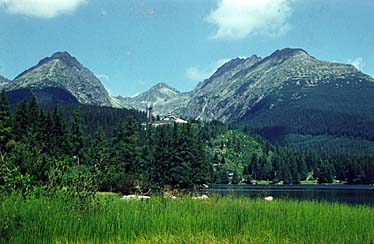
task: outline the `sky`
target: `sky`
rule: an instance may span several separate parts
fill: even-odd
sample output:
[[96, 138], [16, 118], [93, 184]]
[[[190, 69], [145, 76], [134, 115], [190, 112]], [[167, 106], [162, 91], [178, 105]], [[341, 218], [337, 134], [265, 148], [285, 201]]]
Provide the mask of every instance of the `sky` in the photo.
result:
[[276, 50], [288, 47], [303, 48], [311, 55], [321, 60], [352, 64], [365, 73], [374, 76], [374, 0], [368, 0], [190, 0], [0, 0], [0, 75], [12, 79], [44, 57], [50, 56], [57, 51], [67, 51], [98, 76], [112, 95], [133, 96], [148, 89], [157, 83], [164, 82], [182, 91], [192, 90], [197, 84], [210, 76], [221, 65], [234, 57], [247, 57], [255, 54], [262, 57], [266, 57]]

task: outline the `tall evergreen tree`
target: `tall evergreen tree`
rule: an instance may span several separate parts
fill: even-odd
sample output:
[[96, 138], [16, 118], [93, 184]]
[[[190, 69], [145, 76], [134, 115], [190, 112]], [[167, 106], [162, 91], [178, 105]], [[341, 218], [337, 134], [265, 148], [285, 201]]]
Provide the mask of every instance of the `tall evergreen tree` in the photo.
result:
[[143, 145], [142, 151], [142, 155], [144, 166], [144, 173], [146, 176], [146, 180], [145, 178], [147, 184], [151, 184], [152, 179], [151, 178], [152, 171], [153, 166], [155, 163], [155, 146], [154, 129], [152, 125], [151, 124], [147, 124], [145, 130], [144, 129], [143, 134], [142, 147]]
[[116, 165], [115, 170], [115, 176], [118, 181], [118, 187], [123, 191], [129, 184], [133, 184], [135, 180], [139, 180], [142, 167], [143, 167], [141, 155], [141, 149], [140, 145], [139, 138], [138, 128], [136, 123], [132, 116], [129, 116], [126, 121], [122, 122], [119, 127], [115, 137], [112, 144], [112, 162]]
[[6, 95], [5, 90], [2, 90], [1, 94], [0, 95], [0, 152], [5, 153], [7, 150], [7, 145], [11, 139], [11, 114], [8, 107], [8, 104]]
[[171, 145], [172, 150], [172, 154], [168, 164], [169, 164], [170, 176], [170, 181], [169, 183], [173, 186], [178, 185], [185, 188], [191, 186], [192, 182], [193, 173], [192, 168], [193, 161], [196, 160], [196, 152], [193, 147], [194, 140], [190, 123], [187, 125], [182, 125], [180, 129], [178, 124], [173, 124], [173, 135], [172, 139], [173, 141]]
[[334, 171], [331, 163], [326, 160], [323, 160], [319, 166], [319, 172], [318, 183], [332, 183], [333, 181]]
[[17, 105], [15, 114], [14, 119], [14, 132], [15, 138], [17, 141], [26, 139], [27, 134], [30, 121], [28, 117], [29, 116], [27, 103], [28, 102], [24, 101]]
[[52, 140], [51, 142], [53, 146], [55, 152], [57, 151], [61, 151], [67, 153], [68, 153], [68, 137], [65, 125], [63, 120], [63, 116], [60, 109], [56, 106], [54, 110], [52, 118], [53, 122], [52, 133]]
[[206, 149], [205, 146], [205, 142], [203, 141], [202, 134], [198, 134], [194, 137], [196, 142], [192, 142], [196, 153], [194, 162], [192, 163], [193, 175], [193, 184], [201, 185], [210, 182], [210, 173], [212, 169], [207, 159]]
[[29, 127], [29, 132], [36, 134], [40, 124], [39, 123], [39, 115], [40, 109], [37, 102], [35, 97], [33, 96], [29, 104], [27, 112], [28, 112], [28, 116], [27, 116]]
[[95, 170], [100, 178], [99, 180], [99, 184], [103, 190], [109, 190], [110, 188], [109, 184], [110, 180], [110, 178], [113, 172], [113, 168], [110, 163], [110, 154], [108, 144], [108, 142], [105, 136], [104, 132], [102, 128], [99, 128], [95, 134], [95, 135], [92, 142], [92, 157], [94, 165]]
[[170, 169], [172, 164], [175, 159], [175, 145], [173, 145], [173, 141], [172, 137], [173, 137], [170, 126], [161, 126], [156, 129], [155, 136], [155, 143], [154, 164], [152, 168], [152, 172], [151, 177], [152, 181], [156, 186], [161, 188], [167, 185], [171, 184], [172, 181]]
[[70, 151], [73, 157], [74, 156], [81, 157], [83, 156], [84, 138], [83, 126], [80, 111], [79, 109], [78, 109], [74, 111], [71, 123], [70, 134], [70, 138], [69, 142], [70, 146]]
[[98, 167], [101, 168], [106, 166], [108, 162], [110, 157], [109, 152], [108, 143], [103, 130], [102, 128], [99, 128], [95, 134], [92, 145], [93, 149], [93, 158], [97, 168]]

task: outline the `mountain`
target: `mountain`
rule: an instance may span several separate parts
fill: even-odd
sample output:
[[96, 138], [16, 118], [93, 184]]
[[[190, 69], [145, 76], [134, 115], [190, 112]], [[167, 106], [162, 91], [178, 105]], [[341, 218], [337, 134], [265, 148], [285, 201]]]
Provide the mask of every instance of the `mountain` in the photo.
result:
[[188, 117], [198, 118], [204, 120], [220, 120], [224, 122], [232, 122], [230, 114], [236, 113], [236, 111], [232, 111], [232, 101], [238, 106], [243, 106], [242, 101], [236, 99], [235, 94], [242, 92], [247, 88], [238, 83], [233, 81], [234, 76], [243, 72], [262, 60], [255, 55], [252, 56], [244, 59], [238, 58], [232, 60], [219, 67], [215, 73], [208, 79], [198, 84], [196, 88], [193, 90], [191, 98], [183, 114]]
[[374, 79], [358, 70], [353, 65], [321, 61], [311, 56], [304, 50], [287, 48], [282, 50], [278, 50], [262, 60], [254, 56], [247, 59], [235, 59], [222, 66], [208, 79], [198, 85], [192, 93], [191, 99], [184, 112], [184, 116], [212, 120], [216, 119], [229, 123], [233, 123], [253, 128], [261, 133], [274, 142], [289, 144], [296, 140], [305, 140], [300, 135], [313, 135], [308, 139], [309, 143], [317, 135], [340, 137], [354, 137], [374, 140], [374, 100], [371, 96], [374, 92]]
[[[216, 119], [226, 122], [235, 122], [246, 117], [251, 117], [264, 111], [269, 112], [277, 107], [296, 103], [300, 99], [304, 101], [311, 99], [306, 106], [310, 108], [310, 102], [317, 105], [316, 109], [326, 110], [324, 101], [328, 100], [341, 107], [342, 103], [341, 96], [335, 97], [334, 95], [344, 90], [351, 92], [355, 89], [359, 89], [368, 84], [373, 86], [373, 79], [357, 70], [351, 65], [320, 61], [311, 56], [303, 49], [288, 49], [278, 50], [264, 59], [260, 59], [255, 56], [247, 59], [234, 59], [220, 68], [208, 79], [198, 85], [195, 89], [186, 110], [186, 115], [190, 117], [196, 117], [208, 120]], [[361, 112], [369, 111], [359, 108]], [[327, 98], [322, 95], [331, 94]], [[351, 108], [357, 106], [350, 104]]]
[[297, 143], [297, 145], [309, 143], [309, 147], [319, 147], [320, 143], [330, 141], [332, 146], [336, 146], [338, 141], [348, 146], [347, 138], [361, 139], [360, 145], [364, 145], [362, 140], [374, 140], [374, 91], [374, 79], [358, 70], [353, 65], [318, 60], [302, 49], [294, 48], [287, 48], [275, 51], [264, 59], [254, 55], [247, 58], [235, 58], [224, 64], [209, 78], [199, 83], [192, 92], [181, 92], [164, 83], [159, 83], [147, 91], [132, 98], [114, 97], [110, 96], [98, 78], [67, 52], [59, 52], [42, 60], [35, 66], [27, 70], [4, 86], [11, 93], [14, 101], [35, 95], [39, 101], [70, 103], [80, 103], [107, 106], [124, 107], [145, 110], [146, 106], [153, 105], [154, 113], [162, 115], [170, 112], [183, 117], [202, 119], [207, 121], [216, 120], [250, 127], [261, 133], [274, 142], [283, 144]]
[[165, 83], [158, 83], [147, 91], [136, 96], [131, 98], [129, 97], [125, 98], [117, 97], [122, 105], [129, 108], [133, 108], [139, 110], [145, 110], [147, 106], [151, 106], [152, 104], [155, 114], [160, 114], [164, 115], [170, 112], [176, 112], [180, 113], [178, 109], [185, 107], [189, 99], [189, 93], [184, 93], [177, 90], [171, 87]]
[[[250, 127], [261, 133], [274, 142], [289, 144], [293, 141], [308, 143], [319, 134], [318, 141], [334, 141], [335, 146], [338, 139], [347, 145], [347, 138], [360, 138], [366, 140], [374, 140], [374, 100], [372, 96], [374, 92], [374, 79], [358, 70], [353, 65], [318, 60], [302, 49], [285, 48], [277, 51], [262, 59], [254, 55], [248, 58], [236, 58], [223, 65], [209, 78], [198, 84], [195, 89], [182, 98], [175, 94], [164, 99], [155, 110], [174, 112], [184, 117], [195, 118], [209, 121], [218, 120]], [[144, 94], [143, 101], [149, 96]], [[134, 100], [134, 104], [142, 102]], [[168, 106], [172, 100], [173, 106]]]
[[[40, 100], [37, 94], [40, 93], [47, 95], [50, 93], [45, 91], [45, 89], [52, 91], [57, 97], [55, 98], [59, 99], [59, 93], [63, 93], [64, 97], [69, 96], [67, 93], [70, 93], [79, 103], [103, 106], [112, 106], [112, 99], [98, 78], [88, 69], [78, 62], [78, 60], [66, 52], [57, 52], [50, 57], [44, 58], [36, 65], [18, 75], [15, 79], [6, 86], [7, 90], [15, 91], [21, 89], [27, 89]], [[72, 98], [69, 97], [67, 101]], [[48, 88], [54, 88], [52, 90]]]
[[9, 83], [10, 80], [9, 80], [6, 78], [0, 75], [0, 88], [4, 87], [5, 85]]

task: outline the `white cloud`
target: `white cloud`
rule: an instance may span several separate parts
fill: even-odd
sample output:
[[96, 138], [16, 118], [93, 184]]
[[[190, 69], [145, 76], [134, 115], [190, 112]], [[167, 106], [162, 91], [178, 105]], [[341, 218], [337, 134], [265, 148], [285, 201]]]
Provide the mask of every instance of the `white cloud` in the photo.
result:
[[221, 59], [220, 59], [212, 63], [206, 68], [202, 68], [194, 66], [192, 67], [187, 68], [186, 73], [187, 78], [193, 81], [202, 81], [208, 78], [221, 66], [225, 63], [229, 61], [231, 59], [225, 58]]
[[348, 63], [349, 63], [355, 67], [359, 70], [363, 70], [361, 69], [363, 68], [365, 64], [362, 57], [358, 57], [352, 60], [350, 59], [349, 58]]
[[217, 8], [210, 13], [206, 20], [209, 23], [216, 25], [218, 29], [212, 38], [217, 39], [241, 39], [254, 34], [265, 34], [275, 36], [285, 33], [289, 30], [289, 25], [287, 22], [288, 18], [292, 13], [291, 5], [294, 0], [219, 0]]
[[52, 18], [62, 14], [70, 13], [76, 10], [80, 6], [88, 2], [88, 0], [0, 0], [0, 7], [5, 9], [8, 13], [17, 14], [35, 17], [44, 18]]

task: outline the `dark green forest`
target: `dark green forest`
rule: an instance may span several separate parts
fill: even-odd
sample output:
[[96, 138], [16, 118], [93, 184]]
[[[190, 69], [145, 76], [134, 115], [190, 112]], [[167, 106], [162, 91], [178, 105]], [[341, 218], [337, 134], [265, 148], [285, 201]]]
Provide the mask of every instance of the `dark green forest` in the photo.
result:
[[3, 90], [0, 100], [0, 188], [4, 192], [24, 191], [58, 192], [62, 191], [87, 192], [105, 191], [120, 192], [124, 194], [160, 192], [164, 189], [191, 189], [200, 187], [204, 184], [215, 183], [233, 184], [244, 183], [254, 183], [260, 180], [266, 180], [274, 183], [297, 184], [302, 181], [314, 179], [321, 183], [330, 183], [336, 180], [349, 183], [374, 184], [374, 158], [367, 156], [320, 154], [302, 151], [289, 147], [274, 146], [247, 128], [238, 128], [215, 121], [207, 123], [192, 121], [186, 124], [171, 124], [157, 127], [144, 123], [146, 114], [132, 110], [79, 105], [39, 106], [35, 98], [28, 102], [20, 102], [14, 110], [9, 108], [6, 95]]

